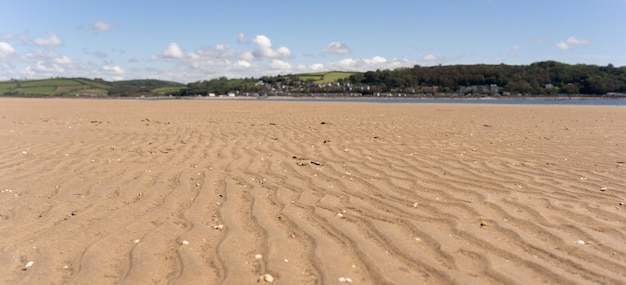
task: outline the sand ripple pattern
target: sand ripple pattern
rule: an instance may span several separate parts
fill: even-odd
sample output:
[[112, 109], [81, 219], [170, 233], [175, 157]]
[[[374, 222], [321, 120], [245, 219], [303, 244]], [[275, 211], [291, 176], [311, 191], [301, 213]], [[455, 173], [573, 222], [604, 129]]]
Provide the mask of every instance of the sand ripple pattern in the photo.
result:
[[264, 284], [263, 275], [270, 274], [275, 284], [625, 284], [626, 280], [626, 113], [623, 107], [452, 105], [231, 101], [172, 101], [0, 99], [0, 284]]

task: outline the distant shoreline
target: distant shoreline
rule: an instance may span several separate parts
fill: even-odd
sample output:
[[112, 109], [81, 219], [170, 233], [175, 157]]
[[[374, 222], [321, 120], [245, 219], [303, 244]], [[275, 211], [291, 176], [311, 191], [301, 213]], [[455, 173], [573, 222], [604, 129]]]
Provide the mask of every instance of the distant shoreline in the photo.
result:
[[491, 96], [477, 97], [455, 96], [422, 96], [408, 97], [410, 96], [396, 97], [362, 96], [259, 96], [233, 96], [235, 97], [221, 96], [212, 97], [206, 96], [149, 96], [141, 97], [135, 96], [131, 97], [119, 96], [56, 96], [34, 95], [2, 95], [0, 98], [22, 98], [45, 99], [103, 99], [144, 100], [331, 100], [335, 101], [347, 100], [351, 101], [368, 100], [378, 100], [382, 101], [395, 100], [437, 100], [482, 101], [494, 100], [505, 101], [522, 101], [529, 100], [536, 101], [540, 100], [553, 101], [572, 101], [595, 100], [620, 101], [626, 101], [626, 96], [557, 96], [553, 97], [543, 96]]
[[86, 100], [90, 99], [108, 101], [113, 101], [117, 100], [126, 101], [184, 101], [231, 102], [276, 102], [347, 103], [395, 104], [457, 104], [480, 105], [566, 105], [589, 106], [626, 106], [626, 98], [622, 97], [558, 97], [554, 98], [542, 97], [482, 97], [478, 98], [438, 97], [350, 97], [346, 96], [324, 97], [306, 97], [284, 96], [252, 97], [238, 96], [240, 97], [198, 97], [194, 96], [184, 97], [170, 97], [166, 96], [148, 97], [62, 97], [16, 97], [2, 96], [1, 98], [12, 99], [55, 99]]

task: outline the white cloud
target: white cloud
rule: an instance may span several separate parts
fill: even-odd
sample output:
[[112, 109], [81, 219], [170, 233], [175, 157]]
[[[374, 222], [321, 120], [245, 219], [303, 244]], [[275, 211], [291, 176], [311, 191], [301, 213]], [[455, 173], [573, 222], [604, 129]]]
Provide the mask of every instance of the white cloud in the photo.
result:
[[44, 46], [58, 46], [63, 44], [63, 43], [60, 38], [55, 34], [57, 33], [50, 32], [47, 38], [38, 38], [33, 41], [35, 45]]
[[9, 64], [8, 63], [0, 62], [0, 80], [9, 80], [7, 79], [18, 77], [15, 75], [17, 75], [13, 66]]
[[241, 44], [247, 44], [247, 40], [245, 38], [245, 34], [243, 33], [239, 33], [238, 35], [237, 42]]
[[184, 57], [184, 53], [180, 47], [176, 42], [171, 42], [163, 53], [163, 56], [167, 58], [174, 58], [179, 59], [183, 57]]
[[243, 60], [252, 60], [254, 59], [254, 55], [250, 52], [248, 51], [244, 51], [240, 53], [239, 58]]
[[101, 75], [98, 77], [103, 77], [108, 78], [111, 80], [122, 80], [124, 79], [123, 75], [127, 72], [125, 70], [118, 66], [104, 66], [97, 72]]
[[562, 50], [568, 50], [572, 47], [565, 42], [563, 41], [560, 42], [559, 42], [554, 46]]
[[24, 33], [22, 34], [13, 35], [13, 34], [6, 33], [0, 35], [0, 41], [18, 41], [25, 44], [30, 42], [31, 40], [29, 35]]
[[57, 64], [68, 65], [68, 64], [72, 64], [73, 60], [67, 56], [63, 55], [56, 57], [52, 60], [52, 61]]
[[[114, 61], [91, 61], [95, 57], [89, 57], [83, 61], [79, 58], [52, 52], [42, 49], [21, 54], [13, 49], [9, 42], [0, 40], [0, 52], [7, 55], [0, 60], [0, 80], [12, 78], [47, 78], [56, 76], [71, 77], [99, 77], [108, 80], [118, 80], [136, 78], [158, 78], [186, 83], [225, 76], [229, 78], [256, 77], [292, 73], [300, 73], [338, 70], [343, 71], [366, 71], [380, 69], [391, 69], [414, 66], [416, 62], [403, 59], [376, 56], [365, 58], [342, 58], [335, 61], [322, 61], [323, 57], [318, 57], [319, 61], [298, 64], [289, 60], [291, 53], [287, 47], [274, 47], [267, 36], [260, 35], [248, 40], [254, 50], [237, 49], [226, 44], [221, 44], [200, 47], [192, 51], [184, 51], [178, 43], [171, 41], [161, 52], [140, 60], [148, 62], [151, 67], [140, 67], [135, 64], [125, 62], [121, 64]], [[84, 49], [83, 53], [98, 57], [95, 52]]]
[[251, 67], [251, 63], [250, 63], [247, 61], [243, 60], [239, 60], [238, 62], [237, 60], [236, 66], [240, 67], [247, 68]]
[[[411, 67], [417, 63], [405, 59], [389, 58], [378, 56], [368, 58], [346, 58], [331, 62], [317, 62], [309, 64], [293, 64], [287, 60], [275, 59], [254, 63], [241, 58], [241, 52], [237, 52], [231, 48], [219, 51], [211, 47], [203, 47], [182, 58], [176, 66], [157, 72], [153, 71], [151, 77], [182, 82], [191, 82], [225, 76], [229, 78], [254, 77], [292, 73], [300, 73], [326, 71], [367, 71], [379, 69], [393, 69], [401, 67]], [[196, 54], [196, 58], [192, 58], [191, 54]]]
[[116, 74], [117, 75], [121, 75], [125, 73], [125, 72], [121, 67], [117, 66], [104, 66], [103, 65], [102, 70], [108, 73]]
[[367, 63], [374, 64], [380, 63], [384, 63], [388, 60], [383, 57], [379, 56], [376, 56], [371, 59], [365, 59], [363, 60]]
[[288, 62], [281, 60], [272, 60], [269, 65], [270, 68], [276, 70], [288, 71], [291, 70], [292, 66]]
[[49, 76], [53, 76], [54, 74], [58, 74], [62, 73], [66, 70], [65, 69], [59, 65], [49, 62], [38, 61], [32, 65], [26, 67], [25, 69], [25, 73], [31, 75], [40, 74]]
[[324, 64], [316, 63], [317, 64], [312, 64], [310, 67], [311, 69], [315, 71], [324, 69]]
[[324, 50], [324, 52], [331, 54], [347, 54], [351, 53], [351, 49], [346, 45], [344, 43], [338, 42], [332, 42], [328, 44], [328, 45]]
[[428, 54], [422, 57], [423, 62], [424, 61], [436, 61], [437, 59], [437, 57], [433, 54]]
[[96, 22], [91, 25], [91, 29], [101, 32], [105, 32], [116, 26], [116, 23], [108, 23], [100, 21]]
[[[417, 63], [404, 59], [393, 58], [389, 59], [379, 56], [375, 56], [371, 58], [355, 59], [347, 58], [337, 61], [324, 63], [322, 69], [328, 71], [338, 70], [341, 71], [368, 71], [380, 69], [393, 69], [401, 67], [406, 67], [415, 65]], [[311, 71], [315, 70], [320, 71], [319, 66], [320, 65], [314, 64], [309, 66], [307, 71]]]
[[17, 38], [20, 42], [25, 43], [27, 43], [31, 41], [31, 39], [29, 35], [27, 34], [21, 34], [17, 36]]
[[85, 62], [67, 55], [47, 51], [43, 48], [36, 51], [23, 54], [16, 53], [12, 53], [10, 57], [4, 58], [0, 63], [0, 80], [7, 80], [10, 78], [47, 78], [59, 76], [64, 77], [84, 77], [91, 78], [100, 77], [109, 80], [121, 80], [126, 73], [122, 67], [118, 66], [101, 65], [91, 62]]
[[0, 57], [2, 57], [10, 55], [14, 53], [15, 51], [13, 47], [9, 44], [5, 42], [0, 42]]
[[347, 59], [343, 59], [336, 62], [327, 64], [328, 67], [328, 65], [333, 66], [333, 65], [338, 67], [340, 69], [345, 70], [349, 70], [349, 69], [354, 67], [357, 65], [357, 61], [351, 58], [345, 58]]
[[517, 56], [517, 51], [521, 49], [521, 46], [517, 45], [514, 45], [511, 47], [510, 56], [513, 57]]
[[270, 39], [264, 35], [257, 35], [251, 42], [257, 45], [257, 49], [252, 54], [257, 58], [264, 59], [266, 58], [273, 59], [290, 58], [291, 54], [290, 50], [286, 47], [281, 47], [274, 49]]
[[0, 40], [3, 41], [10, 41], [14, 39], [14, 36], [13, 35], [8, 33], [3, 33], [5, 34], [0, 34]]
[[563, 50], [568, 50], [577, 45], [586, 45], [590, 43], [591, 42], [587, 39], [579, 39], [573, 36], [572, 36], [563, 41], [561, 41], [556, 44], [555, 45], [556, 48]]
[[571, 45], [585, 45], [589, 43], [589, 40], [587, 39], [579, 39], [575, 37], [570, 37], [566, 39], [566, 42]]

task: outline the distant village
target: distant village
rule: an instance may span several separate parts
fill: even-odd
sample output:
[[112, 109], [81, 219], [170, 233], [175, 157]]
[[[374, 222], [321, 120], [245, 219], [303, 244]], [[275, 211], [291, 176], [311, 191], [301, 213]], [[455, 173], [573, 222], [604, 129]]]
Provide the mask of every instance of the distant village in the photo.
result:
[[[259, 80], [254, 86], [260, 87], [261, 91], [247, 92], [242, 92], [235, 90], [222, 94], [218, 94], [210, 92], [203, 94], [192, 94], [201, 97], [253, 97], [274, 96], [297, 97], [419, 97], [497, 97], [524, 96], [528, 94], [506, 92], [504, 87], [493, 84], [462, 86], [453, 92], [447, 91], [443, 92], [439, 86], [424, 86], [417, 88], [412, 87], [404, 88], [395, 87], [386, 92], [377, 92], [373, 91], [375, 87], [369, 85], [335, 82], [327, 83], [297, 82], [290, 84], [285, 84], [281, 82], [276, 82], [272, 84]], [[609, 92], [605, 95], [616, 97], [626, 97], [626, 93]], [[556, 88], [551, 84], [545, 84], [544, 89], [549, 90]], [[558, 96], [572, 96], [567, 94], [554, 94]]]
[[254, 85], [260, 87], [261, 91], [255, 92], [241, 92], [237, 89], [224, 94], [218, 94], [210, 92], [203, 94], [193, 94], [197, 96], [220, 97], [232, 97], [243, 96], [250, 97], [273, 96], [306, 97], [335, 97], [339, 96], [358, 97], [366, 96], [373, 97], [417, 97], [440, 96], [512, 96], [508, 93], [502, 91], [505, 89], [494, 84], [486, 85], [477, 85], [466, 87], [461, 87], [456, 93], [439, 92], [439, 86], [429, 86], [417, 88], [410, 87], [408, 88], [394, 88], [388, 92], [372, 92], [374, 87], [368, 85], [336, 82], [326, 83], [298, 82], [290, 84], [285, 84], [278, 82], [271, 84], [260, 80]]

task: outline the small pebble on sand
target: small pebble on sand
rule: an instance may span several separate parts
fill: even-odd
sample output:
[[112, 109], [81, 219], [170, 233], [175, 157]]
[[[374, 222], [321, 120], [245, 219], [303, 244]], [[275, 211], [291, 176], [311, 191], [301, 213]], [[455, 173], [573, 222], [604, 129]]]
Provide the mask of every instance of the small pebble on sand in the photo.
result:
[[263, 276], [263, 280], [269, 283], [273, 282], [274, 281], [274, 277], [270, 274], [264, 274]]
[[34, 261], [28, 261], [22, 269], [23, 270], [25, 271], [26, 270], [31, 267], [34, 263]]

